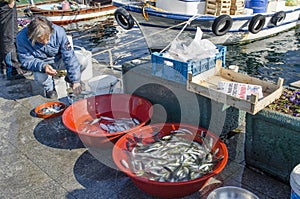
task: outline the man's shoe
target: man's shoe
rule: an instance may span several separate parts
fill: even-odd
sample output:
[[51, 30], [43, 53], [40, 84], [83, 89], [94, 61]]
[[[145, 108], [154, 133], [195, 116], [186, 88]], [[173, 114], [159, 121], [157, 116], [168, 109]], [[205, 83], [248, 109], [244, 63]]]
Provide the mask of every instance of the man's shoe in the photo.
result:
[[52, 90], [50, 91], [46, 91], [46, 98], [53, 99], [57, 99], [58, 95], [57, 97], [57, 93], [56, 90]]

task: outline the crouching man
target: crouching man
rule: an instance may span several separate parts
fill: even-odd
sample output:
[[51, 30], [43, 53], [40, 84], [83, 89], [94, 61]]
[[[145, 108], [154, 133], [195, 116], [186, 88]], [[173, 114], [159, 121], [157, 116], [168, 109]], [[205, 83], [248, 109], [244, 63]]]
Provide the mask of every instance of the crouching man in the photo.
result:
[[43, 17], [36, 17], [24, 28], [19, 32], [16, 39], [17, 49], [19, 60], [22, 66], [27, 69], [33, 71], [34, 78], [37, 83], [43, 86], [45, 93], [45, 97], [55, 99], [57, 96], [53, 78], [57, 73], [57, 70], [67, 70], [66, 81], [71, 84], [74, 94], [78, 94], [83, 90], [80, 83], [81, 73], [84, 69], [84, 66], [81, 66], [68, 39], [65, 31], [63, 28], [52, 23]]

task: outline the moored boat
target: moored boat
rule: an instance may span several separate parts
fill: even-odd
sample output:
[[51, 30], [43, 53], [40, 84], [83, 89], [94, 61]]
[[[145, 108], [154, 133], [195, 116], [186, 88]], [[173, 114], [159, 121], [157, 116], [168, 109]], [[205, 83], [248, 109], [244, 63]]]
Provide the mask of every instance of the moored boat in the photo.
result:
[[60, 3], [56, 3], [42, 4], [36, 5], [33, 3], [31, 3], [30, 7], [24, 10], [25, 14], [28, 16], [43, 16], [54, 23], [60, 25], [64, 25], [75, 22], [93, 19], [96, 18], [108, 15], [112, 15], [115, 11], [116, 7], [112, 5], [111, 0], [97, 0], [90, 3], [91, 4], [86, 4], [80, 3], [73, 1], [64, 1]]
[[139, 27], [144, 36], [149, 48], [152, 49], [163, 49], [180, 33], [181, 38], [193, 38], [196, 32], [197, 27], [200, 27], [203, 32], [203, 38], [206, 38], [216, 44], [232, 44], [241, 43], [264, 38], [287, 30], [293, 28], [299, 24], [300, 12], [300, 5], [294, 4], [286, 7], [286, 2], [282, 0], [266, 2], [257, 9], [255, 3], [252, 8], [247, 8], [250, 0], [207, 0], [206, 2], [201, 0], [158, 0], [154, 3], [150, 2], [119, 0], [113, 0], [113, 4], [118, 8], [115, 13], [115, 17], [119, 25], [126, 29], [130, 29], [135, 22]]

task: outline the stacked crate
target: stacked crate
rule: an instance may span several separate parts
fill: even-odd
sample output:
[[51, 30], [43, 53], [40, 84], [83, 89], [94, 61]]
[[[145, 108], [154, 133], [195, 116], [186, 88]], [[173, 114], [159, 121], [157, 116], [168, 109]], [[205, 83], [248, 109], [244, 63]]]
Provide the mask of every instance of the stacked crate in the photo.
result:
[[231, 4], [230, 13], [232, 15], [239, 15], [244, 13], [245, 3], [244, 5], [244, 0], [231, 0]]
[[209, 15], [213, 15], [218, 16], [224, 14], [228, 14], [229, 16], [230, 12], [231, 4], [231, 0], [207, 0], [206, 3], [206, 11], [205, 13]]

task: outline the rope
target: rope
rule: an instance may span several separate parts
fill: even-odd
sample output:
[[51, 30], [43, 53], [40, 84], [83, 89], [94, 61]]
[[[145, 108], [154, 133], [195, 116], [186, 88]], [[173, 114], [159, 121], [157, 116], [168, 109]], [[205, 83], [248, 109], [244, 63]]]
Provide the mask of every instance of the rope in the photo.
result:
[[[155, 35], [159, 34], [176, 27], [184, 25], [184, 26], [174, 39], [162, 50], [161, 49], [160, 53], [164, 51], [168, 48], [169, 48], [173, 41], [177, 39], [179, 39], [178, 38], [188, 25], [190, 25], [191, 22], [200, 16], [201, 15], [197, 15], [199, 14], [193, 16], [187, 21], [185, 21], [178, 24], [164, 29], [153, 33], [149, 35], [151, 37]], [[110, 66], [112, 69], [113, 63], [112, 59], [112, 55], [111, 51], [118, 48], [129, 45], [130, 44], [134, 43], [143, 39], [145, 38], [143, 37], [137, 39], [130, 41], [130, 42], [119, 45], [117, 47], [113, 47], [102, 51], [97, 52], [92, 54], [92, 56], [94, 56], [105, 53], [109, 53], [110, 62]], [[157, 8], [148, 4], [150, 8], [150, 6], [155, 8]], [[159, 9], [158, 7], [157, 9]]]
[[[198, 16], [199, 15], [195, 15], [189, 19], [189, 20], [167, 28], [153, 33], [149, 35], [150, 37], [163, 32], [179, 26], [181, 26], [185, 24], [185, 25], [178, 35], [176, 37], [174, 40], [178, 38], [178, 37], [186, 27], [186, 26], [190, 24], [190, 22], [194, 20], [196, 18], [199, 17]], [[143, 39], [145, 38], [143, 37], [136, 39], [124, 44], [118, 45], [117, 47], [113, 47], [102, 51], [97, 52], [92, 54], [92, 56], [94, 56], [104, 53], [108, 52], [117, 48], [125, 46]], [[197, 16], [198, 17], [196, 17], [195, 16]]]
[[164, 52], [166, 49], [170, 47], [172, 43], [174, 41], [178, 39], [178, 38], [187, 26], [191, 24], [190, 23], [194, 20], [199, 17], [199, 15], [195, 15], [189, 19], [181, 30], [177, 35], [165, 48], [160, 51], [160, 53]]

